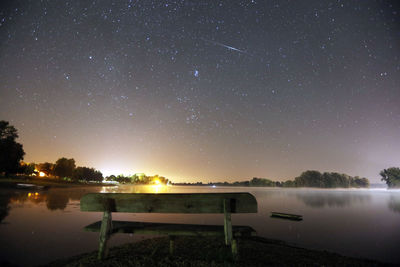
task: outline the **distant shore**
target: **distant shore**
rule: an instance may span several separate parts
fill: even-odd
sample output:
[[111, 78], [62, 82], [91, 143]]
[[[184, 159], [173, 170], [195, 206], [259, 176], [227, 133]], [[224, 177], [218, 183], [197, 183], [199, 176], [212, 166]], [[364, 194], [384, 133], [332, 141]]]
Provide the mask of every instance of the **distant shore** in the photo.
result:
[[97, 183], [86, 183], [80, 182], [66, 181], [58, 179], [50, 178], [38, 178], [30, 176], [14, 176], [12, 177], [0, 177], [0, 187], [7, 187], [16, 188], [18, 184], [32, 184], [37, 186], [50, 187], [66, 187], [89, 186], [114, 186], [113, 184], [101, 183], [95, 182]]
[[175, 242], [176, 246], [176, 252], [172, 257], [168, 252], [168, 237], [160, 237], [141, 241], [111, 248], [107, 258], [101, 262], [97, 260], [97, 251], [51, 262], [46, 266], [203, 266], [268, 266], [272, 265], [277, 266], [320, 266], [390, 266], [392, 265], [371, 260], [354, 258], [340, 255], [332, 252], [312, 250], [298, 247], [287, 244], [281, 241], [271, 240], [259, 237], [254, 237], [239, 241], [239, 256], [236, 261], [232, 259], [229, 248], [225, 246], [221, 238], [205, 238], [183, 237], [177, 238]]

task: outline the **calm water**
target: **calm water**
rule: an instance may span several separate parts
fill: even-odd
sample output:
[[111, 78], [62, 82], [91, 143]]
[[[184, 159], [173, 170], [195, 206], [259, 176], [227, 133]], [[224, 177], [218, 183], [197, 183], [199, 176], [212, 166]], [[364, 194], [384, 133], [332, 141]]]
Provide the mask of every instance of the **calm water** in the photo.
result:
[[[0, 189], [0, 260], [22, 265], [34, 265], [46, 263], [53, 260], [96, 250], [98, 243], [98, 233], [89, 233], [82, 230], [84, 226], [100, 219], [102, 213], [79, 212], [79, 198], [89, 192], [126, 192], [135, 193], [158, 192], [172, 193], [193, 192], [251, 192], [258, 201], [258, 214], [233, 215], [233, 223], [252, 226], [260, 236], [282, 240], [305, 247], [333, 251], [346, 255], [376, 259], [387, 262], [400, 263], [400, 254], [398, 250], [400, 243], [400, 191], [376, 190], [334, 190], [243, 188], [221, 187], [217, 188], [176, 186], [168, 187], [138, 186], [123, 186], [121, 187], [100, 187], [60, 189], [52, 189], [42, 192]], [[112, 214], [114, 219], [123, 220], [187, 223], [222, 224], [223, 215], [116, 214]], [[285, 212], [303, 215], [304, 221], [295, 222], [269, 218], [271, 211]], [[117, 234], [111, 238], [111, 246], [142, 239], [146, 237], [126, 234]]]

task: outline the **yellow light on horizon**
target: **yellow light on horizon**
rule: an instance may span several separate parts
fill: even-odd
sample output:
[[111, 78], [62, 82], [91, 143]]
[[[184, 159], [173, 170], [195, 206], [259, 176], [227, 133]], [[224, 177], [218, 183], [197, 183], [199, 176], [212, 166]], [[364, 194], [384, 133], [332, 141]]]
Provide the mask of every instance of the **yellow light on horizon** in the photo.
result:
[[39, 177], [43, 177], [47, 175], [43, 172], [41, 170], [39, 173]]

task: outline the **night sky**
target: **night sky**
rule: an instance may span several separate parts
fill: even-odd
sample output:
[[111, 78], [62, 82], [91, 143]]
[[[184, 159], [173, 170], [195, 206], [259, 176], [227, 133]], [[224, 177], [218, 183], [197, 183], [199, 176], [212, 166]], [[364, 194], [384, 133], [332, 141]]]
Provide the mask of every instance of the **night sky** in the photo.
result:
[[79, 165], [94, 167], [106, 174], [134, 173], [140, 172], [163, 175], [175, 182], [188, 181], [232, 181], [263, 177], [275, 180], [292, 179], [305, 170], [333, 171], [366, 177], [378, 183], [380, 169], [400, 165], [400, 10], [398, 1], [119, 1], [18, 1], [1, 1], [0, 22], [0, 119], [7, 120], [18, 129], [26, 155], [24, 160], [28, 162], [55, 162], [60, 156], [73, 157]]

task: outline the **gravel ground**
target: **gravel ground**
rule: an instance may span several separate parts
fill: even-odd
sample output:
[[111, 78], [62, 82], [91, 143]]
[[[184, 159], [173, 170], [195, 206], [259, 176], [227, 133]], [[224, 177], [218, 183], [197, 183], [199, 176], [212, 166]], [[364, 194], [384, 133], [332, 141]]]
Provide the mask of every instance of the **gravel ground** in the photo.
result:
[[180, 237], [175, 240], [175, 252], [173, 256], [169, 255], [169, 242], [167, 237], [143, 240], [137, 243], [133, 243], [111, 248], [108, 257], [102, 261], [97, 261], [97, 251], [50, 263], [48, 266], [253, 266], [368, 266], [390, 266], [376, 261], [346, 257], [335, 253], [305, 249], [288, 245], [283, 242], [254, 237], [242, 240], [239, 240], [239, 251], [238, 258], [235, 260], [231, 257], [230, 248], [225, 246], [222, 238], [206, 238]]

